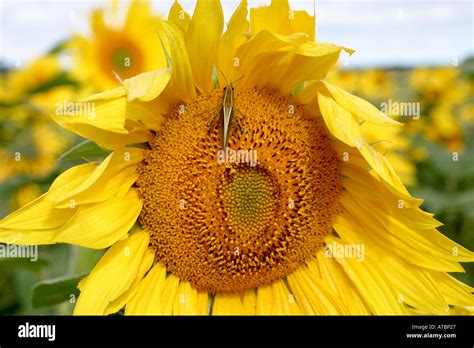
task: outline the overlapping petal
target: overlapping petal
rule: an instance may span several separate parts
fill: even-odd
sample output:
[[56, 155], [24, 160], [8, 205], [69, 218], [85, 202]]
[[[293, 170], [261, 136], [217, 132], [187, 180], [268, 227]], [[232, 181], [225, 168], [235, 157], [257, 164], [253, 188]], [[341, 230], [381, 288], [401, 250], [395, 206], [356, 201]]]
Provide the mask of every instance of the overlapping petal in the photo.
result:
[[25, 244], [42, 244], [69, 243], [97, 249], [108, 247], [126, 235], [135, 222], [141, 210], [142, 204], [136, 191], [130, 188], [136, 179], [136, 167], [143, 157], [143, 149], [128, 148], [115, 151], [104, 160], [100, 165], [89, 163], [71, 168], [59, 176], [53, 183], [48, 192], [29, 204], [9, 215], [0, 221], [0, 241], [8, 243]]
[[[248, 12], [247, 5], [247, 0], [241, 2], [238, 8], [237, 8], [229, 21], [226, 32], [224, 33], [219, 42], [217, 57], [217, 66], [219, 69], [219, 77], [220, 85], [224, 84], [221, 82], [229, 83], [232, 81], [223, 81], [223, 78], [231, 78], [233, 67], [240, 65], [240, 59], [235, 56], [235, 50], [247, 40], [246, 34], [248, 33], [249, 27], [249, 23], [247, 19]], [[220, 73], [224, 75], [222, 77]]]
[[108, 250], [92, 271], [79, 285], [81, 292], [74, 310], [74, 315], [104, 315], [115, 312], [125, 305], [136, 290], [139, 282], [151, 266], [153, 261], [153, 255], [148, 248], [149, 234], [142, 231], [132, 235], [128, 238], [117, 243]]
[[198, 0], [195, 8], [194, 13], [185, 36], [187, 53], [192, 57], [191, 65], [195, 86], [202, 92], [207, 92], [212, 86], [212, 74], [217, 55], [217, 46], [223, 30], [224, 21], [222, 9], [220, 1], [214, 1]]
[[283, 94], [288, 94], [300, 83], [304, 81], [323, 79], [338, 60], [341, 51], [353, 52], [343, 47], [330, 44], [309, 41], [303, 33], [296, 33], [288, 36], [280, 35], [264, 30], [259, 32], [249, 40], [238, 47], [234, 55], [239, 61], [239, 65], [232, 68], [232, 80], [244, 76], [243, 80], [239, 85], [240, 87], [249, 86], [264, 86], [278, 88]]
[[287, 0], [272, 0], [270, 6], [258, 6], [260, 7], [250, 9], [250, 18], [251, 34], [254, 35], [263, 30], [271, 31], [278, 34], [289, 35], [296, 33], [305, 33], [310, 40], [314, 41], [315, 37], [315, 17], [310, 15], [305, 11], [297, 11], [291, 10]]

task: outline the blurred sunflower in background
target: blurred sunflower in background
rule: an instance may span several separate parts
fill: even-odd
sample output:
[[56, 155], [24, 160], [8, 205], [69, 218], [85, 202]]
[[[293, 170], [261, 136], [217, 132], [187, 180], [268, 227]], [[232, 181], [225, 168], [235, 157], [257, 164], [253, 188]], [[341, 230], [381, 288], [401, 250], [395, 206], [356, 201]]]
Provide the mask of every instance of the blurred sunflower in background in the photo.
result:
[[[50, 114], [54, 112], [56, 103], [61, 99], [75, 98], [75, 82], [68, 78], [55, 55], [46, 55], [33, 61], [24, 67], [6, 71], [1, 75], [0, 102], [2, 106], [0, 113], [0, 184], [19, 176], [26, 176], [30, 178], [44, 178], [53, 171], [57, 164], [58, 157], [71, 145], [72, 135], [58, 127], [50, 118]], [[40, 189], [35, 185], [30, 183], [18, 189], [19, 196], [14, 198], [13, 207], [17, 208], [29, 198], [33, 198], [40, 193]]]
[[120, 18], [119, 1], [114, 1], [105, 9], [98, 9], [93, 11], [90, 18], [90, 26], [92, 33], [88, 36], [76, 34], [69, 44], [74, 60], [73, 76], [89, 88], [93, 92], [120, 85], [120, 79], [125, 79], [143, 72], [157, 69], [166, 65], [166, 58], [160, 44], [158, 29], [158, 17], [151, 12], [150, 3], [146, 1], [131, 1], [124, 19]]
[[[0, 194], [0, 216], [3, 217], [9, 213], [29, 203], [46, 191], [52, 181], [61, 171], [62, 164], [58, 163], [58, 157], [75, 142], [77, 137], [59, 127], [49, 118], [56, 108], [56, 104], [68, 99], [74, 99], [79, 95], [78, 84], [68, 75], [60, 61], [59, 48], [54, 48], [51, 52], [25, 64], [19, 61], [15, 67], [2, 69], [0, 89]], [[51, 259], [47, 259], [45, 255], [51, 255], [53, 259], [57, 259], [59, 247], [48, 247], [41, 250], [41, 259], [34, 263], [23, 259], [1, 258], [0, 263], [0, 313], [22, 312], [27, 313], [36, 313], [31, 304], [31, 288], [39, 281], [64, 272], [59, 265], [51, 266]], [[47, 309], [46, 313], [56, 313]]]
[[460, 151], [464, 148], [465, 124], [471, 122], [456, 116], [462, 113], [459, 110], [467, 104], [473, 106], [472, 97], [474, 91], [472, 81], [467, 74], [463, 74], [461, 69], [453, 67], [440, 67], [432, 68], [424, 67], [415, 69], [410, 75], [410, 90], [420, 102], [422, 106], [422, 113], [425, 117], [419, 122], [408, 122], [407, 127], [408, 132], [423, 134], [428, 140], [439, 144], [451, 151]]
[[[103, 315], [122, 311], [128, 315], [151, 314], [445, 314], [458, 313], [458, 307], [474, 306], [473, 289], [447, 273], [464, 271], [460, 263], [474, 261], [474, 254], [436, 231], [441, 224], [420, 208], [422, 200], [412, 197], [379, 147], [396, 136], [400, 125], [366, 101], [324, 80], [343, 50], [351, 54], [351, 49], [314, 41], [315, 18], [302, 11], [291, 11], [287, 1], [273, 1], [270, 6], [251, 8], [249, 22], [247, 1], [241, 1], [222, 35], [224, 23], [220, 1], [198, 1], [191, 19], [175, 1], [166, 20], [159, 23], [160, 46], [169, 58], [159, 69], [124, 78], [122, 85], [80, 101], [94, 105], [94, 116], [52, 117], [61, 127], [88, 139], [112, 152], [100, 163], [91, 162], [72, 167], [57, 177], [44, 195], [0, 221], [0, 242], [24, 245], [70, 243], [93, 249], [108, 249], [92, 271], [79, 284], [80, 294], [73, 313]], [[228, 150], [252, 150], [259, 156], [256, 164], [217, 161], [222, 149], [219, 128], [208, 123], [222, 105], [223, 87], [236, 79], [234, 94], [235, 116], [243, 127], [231, 126]]]
[[[380, 126], [374, 123], [362, 122], [361, 129], [368, 142], [372, 144], [376, 150], [384, 155], [393, 166], [395, 171], [405, 185], [412, 186], [416, 183], [416, 168], [411, 157], [410, 140], [406, 133], [402, 127], [388, 127]], [[376, 105], [380, 105], [381, 103], [393, 98], [397, 90], [395, 80], [394, 72], [390, 72], [380, 69], [356, 70], [350, 70], [337, 66], [328, 73], [327, 81], [340, 87], [345, 90], [363, 98], [367, 99]]]
[[377, 68], [377, 69], [352, 70], [348, 69], [333, 69], [328, 75], [328, 81], [340, 85], [340, 87], [363, 98], [368, 99], [374, 102], [381, 102], [393, 97], [396, 91], [396, 85], [394, 79], [394, 73], [386, 70]]

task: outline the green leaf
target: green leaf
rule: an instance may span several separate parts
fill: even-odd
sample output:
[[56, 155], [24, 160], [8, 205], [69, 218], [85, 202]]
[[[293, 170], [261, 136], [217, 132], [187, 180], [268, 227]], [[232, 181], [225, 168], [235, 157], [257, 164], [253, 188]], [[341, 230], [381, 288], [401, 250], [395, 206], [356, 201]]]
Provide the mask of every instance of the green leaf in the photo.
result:
[[297, 96], [303, 92], [305, 85], [305, 83], [303, 82], [301, 83], [300, 83], [293, 89], [292, 94], [292, 95], [296, 97]]
[[17, 295], [15, 288], [13, 283], [15, 275], [13, 271], [7, 267], [3, 267], [0, 262], [0, 315], [8, 314], [9, 312], [14, 310], [18, 306]]
[[42, 281], [38, 282], [33, 288], [32, 293], [32, 302], [33, 308], [36, 308], [45, 306], [49, 306], [61, 303], [70, 299], [73, 294], [76, 298], [79, 294], [77, 287], [78, 282], [87, 275], [85, 274], [72, 277], [64, 277]]
[[11, 140], [7, 147], [7, 151], [13, 156], [17, 153], [26, 158], [30, 160], [36, 160], [38, 157], [38, 152], [37, 145], [34, 138], [33, 130], [29, 128], [24, 128]]
[[40, 258], [34, 262], [27, 258], [5, 258], [0, 260], [0, 265], [4, 266], [10, 269], [14, 269], [17, 268], [26, 270], [34, 272], [37, 272], [46, 267], [50, 265], [50, 261], [44, 258]]
[[427, 162], [430, 163], [435, 171], [444, 177], [450, 177], [459, 179], [463, 179], [471, 177], [474, 177], [474, 156], [472, 155], [474, 152], [474, 146], [471, 144], [466, 144], [466, 148], [458, 154], [457, 162], [453, 160], [453, 154], [440, 145], [431, 142], [421, 138], [416, 138], [414, 141], [415, 145], [424, 147], [427, 151], [429, 155]]
[[74, 263], [72, 271], [73, 273], [78, 274], [89, 273], [98, 262], [103, 255], [105, 251], [101, 250], [92, 249], [81, 247], [75, 245], [70, 247], [72, 251], [74, 256]]
[[103, 149], [93, 142], [89, 140], [86, 140], [76, 145], [62, 155], [59, 160], [64, 161], [86, 160], [88, 161], [101, 160], [110, 154], [110, 151]]
[[78, 87], [78, 83], [74, 80], [69, 77], [67, 73], [63, 72], [61, 72], [56, 76], [42, 84], [34, 88], [29, 91], [30, 94], [33, 94], [45, 92], [52, 89], [56, 87], [70, 85], [68, 86]]
[[441, 212], [462, 212], [468, 214], [472, 211], [472, 206], [474, 206], [474, 189], [469, 189], [465, 191], [453, 193], [449, 193], [429, 187], [423, 188], [413, 192], [415, 197], [422, 197], [424, 200], [424, 206], [428, 211]]

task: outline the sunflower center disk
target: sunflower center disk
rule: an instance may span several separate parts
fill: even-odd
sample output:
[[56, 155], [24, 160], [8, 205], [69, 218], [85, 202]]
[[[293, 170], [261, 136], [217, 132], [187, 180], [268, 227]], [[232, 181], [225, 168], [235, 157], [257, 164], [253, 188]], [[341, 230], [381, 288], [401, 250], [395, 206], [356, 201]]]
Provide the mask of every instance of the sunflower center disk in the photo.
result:
[[190, 282], [197, 289], [212, 292], [234, 292], [258, 287], [284, 277], [313, 256], [323, 245], [324, 237], [329, 234], [340, 207], [341, 182], [337, 155], [320, 120], [290, 99], [270, 90], [247, 89], [235, 91], [235, 105], [241, 115], [243, 133], [235, 124], [231, 128], [230, 139], [226, 151], [221, 150], [219, 122], [208, 128], [207, 122], [213, 115], [207, 111], [216, 108], [222, 99], [222, 90], [216, 90], [198, 97], [191, 103], [184, 106], [178, 105], [172, 109], [159, 133], [152, 141], [138, 170], [137, 186], [144, 203], [140, 221], [151, 234], [151, 247], [155, 249], [157, 261], [164, 263], [169, 271]]
[[[256, 243], [260, 241], [262, 237], [260, 234], [271, 222], [277, 210], [277, 189], [270, 176], [261, 169], [245, 168], [240, 168], [225, 176], [219, 191], [219, 196], [222, 197], [222, 210], [228, 224], [229, 230], [229, 236], [233, 232], [235, 236], [244, 241]], [[234, 249], [235, 253], [239, 253], [239, 247], [237, 244]]]
[[104, 49], [100, 52], [101, 58], [100, 60], [104, 70], [108, 72], [109, 76], [112, 80], [116, 81], [116, 77], [115, 72], [120, 78], [125, 79], [137, 75], [142, 71], [144, 58], [140, 48], [136, 46], [136, 45], [131, 39], [115, 34], [108, 38], [107, 42], [103, 42]]

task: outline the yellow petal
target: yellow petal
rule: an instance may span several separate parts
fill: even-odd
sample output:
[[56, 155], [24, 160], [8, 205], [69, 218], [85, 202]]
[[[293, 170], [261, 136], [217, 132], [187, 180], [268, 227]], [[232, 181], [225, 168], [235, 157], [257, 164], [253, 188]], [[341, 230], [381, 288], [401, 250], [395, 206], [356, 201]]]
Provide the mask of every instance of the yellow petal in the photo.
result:
[[297, 300], [298, 301], [298, 305], [302, 314], [307, 315], [311, 315], [322, 314], [314, 310], [313, 306], [304, 291], [302, 286], [297, 281], [294, 276], [290, 275], [286, 277], [292, 292]]
[[94, 10], [91, 15], [90, 20], [90, 25], [92, 30], [96, 36], [99, 36], [103, 34], [107, 29], [104, 22], [104, 14], [102, 10]]
[[190, 57], [192, 57], [191, 66], [193, 74], [193, 78], [196, 86], [201, 92], [206, 92], [212, 88], [212, 77], [213, 67], [216, 62], [217, 46], [222, 33], [224, 21], [220, 1], [214, 1], [198, 0], [194, 12], [186, 37], [186, 47]]
[[[397, 295], [394, 290], [390, 287], [390, 283], [378, 265], [374, 262], [366, 255], [362, 263], [357, 258], [337, 257], [336, 259], [344, 269], [346, 273], [353, 283], [366, 304], [373, 314], [382, 315], [399, 315], [404, 314], [403, 307], [398, 301]], [[340, 244], [339, 240], [331, 237], [327, 238], [327, 242], [333, 244], [333, 243]], [[345, 246], [341, 245], [342, 249]]]
[[168, 17], [168, 21], [174, 24], [179, 27], [185, 32], [187, 31], [191, 20], [189, 14], [186, 12], [184, 10], [178, 2], [177, 0], [175, 0], [175, 1], [171, 7], [169, 13]]
[[[435, 272], [405, 263], [401, 257], [391, 257], [390, 251], [375, 247], [365, 240], [358, 239], [358, 243], [365, 245], [371, 256], [375, 258], [388, 275], [387, 279], [390, 283], [392, 288], [396, 290], [398, 303], [406, 303], [412, 307], [429, 314], [447, 315], [449, 310], [448, 304], [466, 303], [458, 299], [464, 299], [471, 295], [468, 291], [463, 293], [464, 289], [458, 288], [455, 300], [451, 297], [443, 297], [443, 288], [433, 275], [448, 275], [441, 272]], [[335, 227], [338, 233], [341, 231], [340, 225]], [[340, 235], [345, 238], [347, 234], [341, 232]], [[355, 226], [353, 221], [350, 226]], [[354, 244], [354, 239], [350, 241]]]
[[5, 229], [0, 229], [0, 242], [2, 243], [20, 245], [46, 245], [55, 243], [53, 240], [57, 233], [57, 228], [49, 229], [26, 230], [26, 232], [21, 230], [9, 229]]
[[268, 31], [262, 31], [252, 38], [238, 47], [235, 53], [235, 58], [237, 58], [239, 63], [237, 66], [233, 66], [231, 77], [227, 76], [231, 81], [242, 76], [245, 78], [239, 84], [239, 86], [246, 85], [252, 85], [257, 83], [261, 77], [255, 77], [251, 75], [254, 71], [265, 78], [265, 83], [269, 78], [268, 73], [272, 65], [262, 65], [262, 63], [268, 63], [272, 61], [276, 61], [289, 53], [280, 50], [284, 48], [293, 48], [305, 42], [306, 38], [302, 35], [284, 36], [278, 35]]
[[291, 288], [296, 294], [296, 300], [304, 312], [309, 312], [307, 307], [309, 304], [311, 313], [322, 315], [338, 315], [345, 314], [344, 308], [338, 297], [334, 292], [315, 277], [313, 273], [308, 270], [306, 266], [301, 266], [294, 272], [287, 276], [288, 281]]
[[67, 129], [85, 138], [93, 140], [97, 144], [102, 147], [112, 150], [121, 148], [131, 144], [145, 143], [153, 139], [154, 135], [147, 130], [135, 130], [125, 135], [106, 131], [87, 125], [70, 125]]
[[12, 230], [17, 230], [23, 233], [27, 233], [31, 230], [46, 230], [56, 228], [65, 223], [75, 213], [75, 209], [55, 209], [54, 204], [44, 199], [48, 194], [44, 194], [32, 202], [12, 213], [0, 221], [0, 231], [9, 229]]
[[[103, 180], [99, 180], [98, 185], [92, 185], [99, 176], [93, 180], [89, 180], [97, 170], [98, 166], [94, 162], [70, 168], [56, 179], [51, 186], [48, 192], [29, 204], [7, 216], [0, 223], [0, 241], [18, 244], [49, 244], [58, 242], [58, 233], [64, 226], [77, 213], [79, 205], [108, 199], [122, 190], [122, 196], [126, 194], [133, 183], [127, 178], [123, 178], [123, 182], [115, 182], [115, 178]], [[124, 171], [120, 173], [111, 172], [118, 177], [125, 176], [131, 176], [136, 179], [135, 173]], [[109, 165], [111, 156], [108, 157], [101, 166]], [[78, 187], [84, 189], [75, 192]], [[82, 185], [88, 181], [90, 185]], [[75, 196], [70, 194], [71, 192], [78, 194]], [[134, 171], [134, 165], [130, 168]], [[109, 183], [115, 183], [116, 187]], [[88, 187], [94, 189], [88, 191]], [[63, 202], [59, 206], [58, 202]], [[138, 151], [137, 155], [142, 154]], [[80, 196], [82, 191], [84, 195]]]
[[241, 293], [242, 302], [243, 310], [243, 315], [255, 315], [256, 313], [256, 296], [255, 291], [252, 289]]
[[128, 290], [127, 290], [121, 295], [117, 298], [108, 304], [105, 310], [104, 315], [112, 314], [117, 312], [121, 309], [134, 297], [138, 290], [139, 285], [143, 279], [143, 277], [153, 264], [155, 253], [152, 249], [147, 249], [143, 257], [138, 273], [138, 275]]
[[[334, 225], [335, 229], [341, 238], [341, 242], [351, 245], [363, 245], [364, 249], [363, 253], [370, 256], [374, 261], [378, 263], [385, 272], [392, 288], [396, 290], [397, 300], [400, 303], [406, 303], [413, 307], [426, 311], [432, 314], [446, 314], [448, 310], [448, 306], [434, 281], [424, 269], [405, 262], [403, 258], [390, 252], [394, 247], [387, 246], [386, 248], [377, 245], [373, 240], [369, 239], [364, 234], [368, 231], [362, 228], [354, 221], [342, 215]], [[354, 233], [349, 233], [354, 229]], [[365, 262], [365, 258], [361, 262]]]
[[166, 276], [166, 268], [162, 265], [156, 264], [141, 282], [135, 296], [126, 304], [125, 315], [160, 315], [163, 313], [162, 309], [161, 298]]
[[149, 237], [148, 233], [142, 231], [132, 235], [128, 238], [117, 243], [108, 250], [91, 272], [79, 285], [81, 292], [74, 310], [74, 315], [104, 315], [108, 306], [129, 290], [137, 279], [141, 279], [144, 275], [141, 271], [150, 267], [151, 265], [147, 252], [148, 248]]
[[212, 310], [213, 310], [212, 315], [244, 315], [244, 310], [241, 297], [239, 293], [217, 293], [215, 296], [213, 305]]
[[173, 315], [173, 308], [176, 297], [177, 296], [180, 282], [180, 279], [176, 276], [170, 273], [165, 280], [161, 298], [163, 315]]
[[268, 285], [260, 286], [257, 288], [256, 305], [256, 315], [290, 315], [301, 314], [299, 303], [299, 298], [298, 294], [291, 293], [285, 285], [283, 280], [280, 280]]
[[262, 285], [264, 286], [259, 286], [257, 289], [256, 306], [256, 314], [259, 315], [271, 315], [273, 311], [273, 297], [271, 285]]
[[318, 93], [318, 104], [325, 123], [332, 135], [341, 141], [352, 147], [360, 148], [364, 141], [359, 126], [349, 111], [343, 108], [328, 94], [326, 90], [321, 89]]
[[143, 26], [145, 21], [152, 19], [151, 3], [147, 1], [141, 1], [131, 0], [128, 10], [127, 15], [124, 26], [124, 32], [132, 31], [138, 27]]
[[349, 93], [338, 87], [322, 81], [325, 86], [336, 102], [343, 108], [349, 111], [361, 121], [362, 120], [373, 123], [383, 125], [395, 125], [400, 126], [401, 124], [397, 121], [392, 119], [383, 113], [370, 103], [363, 99]]
[[162, 69], [143, 73], [128, 79], [124, 80], [124, 87], [127, 93], [127, 100], [130, 101], [137, 99], [144, 101], [150, 101], [158, 97], [166, 87], [171, 77], [171, 68], [164, 68]]
[[433, 280], [423, 269], [410, 265], [400, 259], [391, 257], [386, 257], [382, 265], [384, 269], [388, 269], [389, 279], [394, 288], [398, 290], [398, 299], [415, 308], [426, 311], [433, 314], [444, 315], [448, 314], [449, 308], [448, 304], [444, 299], [442, 294]]
[[251, 8], [250, 13], [250, 23], [252, 36], [263, 30], [268, 30], [283, 35], [290, 35], [296, 33], [305, 33], [310, 40], [314, 41], [315, 37], [315, 17], [310, 15], [305, 11], [297, 11], [291, 10], [287, 0], [278, 0], [276, 1], [272, 1], [270, 6], [260, 6], [256, 8]]
[[[133, 120], [140, 130], [155, 129], [159, 124], [158, 119], [161, 117], [147, 107], [148, 104], [143, 103], [137, 100], [129, 102], [125, 97], [114, 98], [92, 101], [94, 104], [94, 112], [92, 116], [86, 115], [80, 115], [76, 117], [68, 117], [67, 125], [82, 124], [92, 126], [101, 129], [116, 133], [125, 134], [131, 133], [127, 125], [127, 121]], [[148, 76], [154, 77], [152, 72], [145, 76], [141, 75], [131, 82], [127, 91], [131, 91], [134, 87], [138, 87], [139, 84], [146, 81]], [[143, 96], [144, 100], [149, 98], [153, 99], [155, 93], [159, 91], [157, 88], [162, 88], [165, 86], [155, 86], [149, 85], [150, 89], [147, 94]], [[140, 91], [136, 90], [131, 93], [140, 94]], [[157, 80], [147, 81], [154, 84]]]
[[54, 239], [55, 242], [75, 244], [89, 248], [98, 249], [107, 247], [124, 237], [135, 223], [140, 213], [142, 207], [142, 203], [135, 189], [131, 189], [125, 196], [112, 198], [104, 202], [96, 204], [84, 205], [79, 207], [75, 215], [63, 226], [59, 230], [57, 235]]
[[[67, 170], [56, 178], [49, 188], [47, 197], [45, 198], [49, 201], [55, 203], [64, 199], [65, 195], [72, 190], [85, 181], [94, 171], [97, 167], [97, 163], [85, 163], [87, 164], [78, 165], [71, 168]], [[105, 163], [111, 160], [106, 158], [104, 161]]]
[[[219, 42], [218, 48], [217, 63], [219, 71], [219, 81], [224, 77], [220, 75], [220, 70], [227, 79], [232, 79], [232, 70], [233, 65], [240, 62], [235, 60], [235, 51], [246, 39], [245, 35], [249, 29], [249, 23], [247, 20], [247, 1], [243, 0], [233, 14], [228, 23], [226, 32], [223, 35]], [[226, 82], [230, 84], [230, 81]]]
[[[105, 201], [117, 195], [118, 191], [123, 188], [124, 182], [128, 182], [128, 178], [135, 177], [136, 167], [143, 159], [143, 149], [135, 148], [125, 148], [113, 152], [99, 165], [91, 172], [86, 175], [79, 175], [76, 173], [70, 173], [67, 178], [74, 174], [72, 180], [63, 184], [64, 179], [58, 180], [61, 176], [54, 182], [46, 199], [54, 202], [56, 207], [61, 208], [69, 207], [71, 203], [78, 205]], [[76, 178], [80, 178], [79, 182]]]
[[341, 266], [332, 258], [326, 257], [323, 250], [320, 250], [317, 254], [316, 260], [323, 279], [326, 279], [334, 291], [340, 296], [342, 301], [347, 308], [348, 313], [352, 315], [369, 315], [371, 314], [355, 288], [348, 278]]
[[345, 50], [351, 53], [352, 50], [331, 44], [308, 41], [295, 49], [290, 50], [294, 55], [293, 59], [287, 65], [281, 78], [273, 80], [275, 84], [281, 84], [280, 90], [285, 94], [289, 94], [296, 86], [302, 82], [310, 80], [319, 80], [325, 78], [329, 71], [336, 63], [342, 50]]
[[[140, 66], [135, 67], [142, 72], [150, 71], [160, 69], [166, 67], [166, 57], [164, 53], [160, 48], [160, 42], [159, 38], [162, 33], [160, 30], [159, 21], [162, 19], [158, 16], [155, 16], [151, 8], [151, 2], [132, 0], [129, 6], [125, 24], [121, 30], [120, 34], [128, 36], [128, 40], [134, 43], [136, 51], [138, 52], [140, 57], [137, 57], [136, 62], [140, 61]], [[115, 16], [119, 17], [120, 13]]]
[[170, 54], [172, 69], [171, 79], [164, 93], [170, 98], [172, 104], [176, 103], [180, 101], [189, 102], [196, 96], [196, 94], [190, 60], [188, 54], [184, 41], [184, 35], [165, 22], [161, 22], [162, 27], [168, 41], [168, 45], [170, 50]]
[[367, 143], [365, 141], [362, 146], [359, 150], [361, 154], [372, 168], [378, 175], [395, 189], [399, 192], [403, 194], [409, 194], [407, 190], [394, 170], [390, 162], [384, 156], [373, 149], [374, 148]]
[[458, 280], [446, 273], [430, 271], [429, 273], [447, 302], [452, 305], [465, 306], [474, 306], [474, 289]]
[[288, 35], [292, 34], [289, 16], [290, 16], [290, 7], [287, 0], [282, 0], [278, 1], [272, 1], [270, 6], [258, 6], [260, 7], [250, 9], [250, 20], [251, 32], [253, 36], [262, 30], [266, 30], [283, 35]]
[[207, 302], [202, 301], [202, 296], [208, 297], [208, 293], [200, 293], [192, 287], [190, 283], [186, 281], [181, 281], [179, 285], [173, 307], [173, 315], [207, 315], [208, 309]]
[[315, 32], [316, 28], [315, 17], [309, 14], [305, 11], [293, 11], [290, 15], [291, 26], [292, 28], [292, 33], [303, 32], [307, 34], [310, 40], [315, 41]]
[[320, 82], [317, 94], [317, 99], [319, 108], [325, 122], [332, 135], [346, 144], [352, 147], [356, 147], [367, 162], [379, 176], [400, 193], [408, 195], [408, 192], [391, 165], [384, 156], [380, 154], [371, 147], [363, 137], [361, 131], [359, 124], [356, 120], [351, 111], [340, 105], [334, 98], [324, 83]]
[[[456, 267], [457, 262], [469, 262], [474, 260], [474, 253], [454, 242], [436, 230], [435, 227], [439, 225], [435, 219], [416, 206], [405, 206], [403, 199], [400, 207], [400, 200], [390, 191], [384, 193], [383, 184], [367, 173], [364, 179], [372, 189], [372, 193], [370, 197], [360, 188], [360, 182], [356, 182], [347, 179], [344, 184], [346, 191], [341, 200], [350, 216], [357, 216], [356, 221], [371, 221], [370, 226], [378, 222], [384, 227], [375, 229], [378, 238], [383, 238], [389, 234], [393, 235], [415, 250], [422, 250], [424, 255], [431, 255], [439, 261], [443, 260], [452, 261], [453, 269], [443, 269], [447, 271], [462, 271], [461, 267]], [[351, 178], [362, 174], [352, 171]], [[420, 224], [412, 221], [422, 221]]]
[[232, 78], [244, 76], [243, 80], [238, 84], [242, 86], [268, 86], [277, 88], [285, 94], [290, 93], [300, 82], [311, 80], [318, 80], [324, 78], [337, 61], [342, 50], [353, 52], [343, 47], [328, 44], [309, 41], [304, 34], [294, 34], [290, 36], [284, 36], [266, 31], [261, 31], [255, 36], [238, 47], [235, 56], [239, 61], [239, 66], [233, 67]]
[[94, 127], [112, 132], [123, 134], [127, 134], [127, 130], [124, 127], [125, 116], [124, 111], [126, 107], [126, 98], [115, 98], [113, 99], [100, 99], [83, 104], [81, 109], [79, 109], [71, 115], [62, 115], [57, 112], [53, 119], [61, 124], [67, 125], [74, 124], [86, 124]]
[[[401, 210], [397, 211], [403, 215], [407, 214], [413, 217], [411, 214], [414, 208], [420, 207], [424, 200], [413, 197], [409, 194], [404, 194], [392, 189], [392, 187], [384, 184], [376, 174], [372, 172], [370, 167], [359, 152], [353, 150], [344, 145], [343, 151], [347, 151], [350, 156], [350, 163], [346, 163], [341, 169], [345, 177], [344, 182], [350, 185], [353, 184], [359, 192], [363, 193], [361, 189], [364, 188], [368, 189], [376, 185], [378, 189], [377, 195], [372, 195], [367, 193], [363, 194], [365, 198], [372, 201], [378, 201], [380, 196], [386, 198], [381, 203], [389, 209], [399, 205], [400, 199], [403, 201], [403, 206], [411, 209]], [[424, 212], [418, 209], [417, 218], [412, 220], [413, 226], [424, 228], [435, 228], [443, 225], [434, 219], [432, 214]]]
[[[115, 90], [106, 95], [98, 95], [86, 101], [80, 102], [80, 108], [74, 111], [74, 116], [60, 114], [56, 109], [56, 114], [51, 118], [62, 127], [72, 132], [84, 137], [92, 140], [99, 145], [109, 149], [119, 148], [129, 144], [145, 142], [152, 138], [152, 134], [148, 132], [148, 128], [157, 127], [158, 120], [155, 121], [156, 116], [153, 112], [137, 102], [127, 102], [126, 96], [114, 97], [122, 93], [116, 93]], [[133, 120], [135, 127], [132, 129], [127, 129], [127, 120]], [[150, 127], [146, 128], [144, 124], [148, 123]]]
[[122, 86], [115, 88], [104, 91], [99, 93], [93, 94], [81, 100], [83, 102], [90, 102], [94, 101], [112, 99], [121, 97], [126, 96], [126, 92], [125, 87]]
[[296, 302], [295, 295], [291, 293], [286, 286], [283, 280], [279, 280], [271, 284], [272, 288], [273, 298], [273, 314], [278, 315], [298, 315], [302, 314]]
[[362, 208], [354, 203], [353, 199], [348, 195], [344, 195], [342, 200], [345, 210], [345, 212], [339, 216], [334, 225], [335, 230], [343, 237], [363, 244], [370, 248], [373, 243], [373, 249], [381, 249], [391, 253], [415, 265], [430, 269], [435, 269], [441, 271], [459, 271], [463, 268], [457, 263], [438, 256], [426, 251], [429, 247], [428, 245], [420, 249], [418, 244], [416, 247], [406, 242], [405, 238], [396, 237], [393, 233], [389, 232], [394, 229], [387, 230], [386, 226], [377, 219], [370, 213], [366, 213], [365, 209], [372, 209], [366, 207]]

